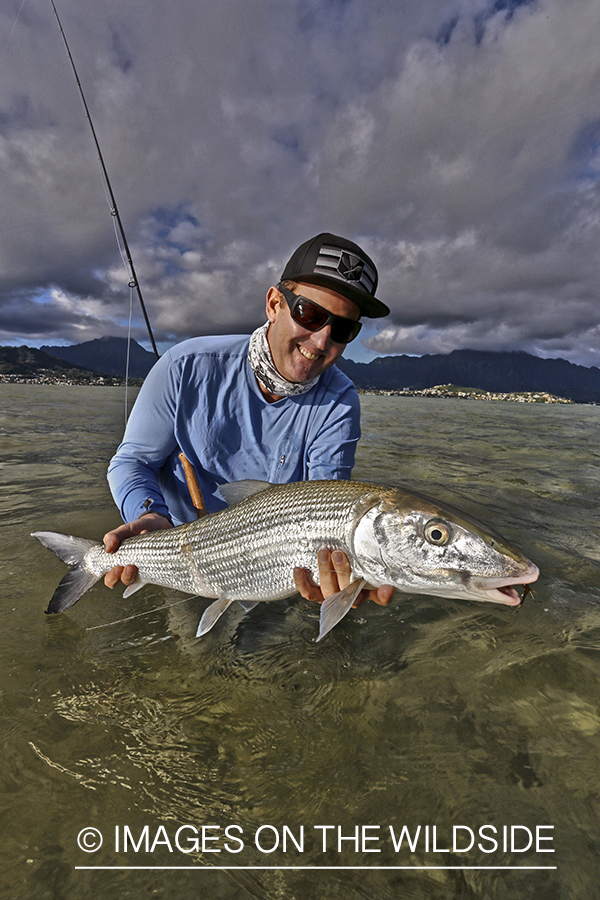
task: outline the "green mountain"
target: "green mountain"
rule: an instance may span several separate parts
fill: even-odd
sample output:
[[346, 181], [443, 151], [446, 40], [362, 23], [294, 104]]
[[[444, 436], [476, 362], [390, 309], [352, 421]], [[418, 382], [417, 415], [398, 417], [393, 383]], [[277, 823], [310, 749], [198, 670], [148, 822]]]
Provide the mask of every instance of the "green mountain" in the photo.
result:
[[446, 384], [451, 384], [493, 392], [546, 392], [582, 403], [600, 403], [600, 368], [575, 365], [563, 359], [543, 359], [524, 352], [485, 352], [465, 349], [454, 351], [446, 355], [428, 355], [420, 357], [394, 356], [378, 358], [367, 364], [341, 359], [337, 364], [354, 382], [359, 389], [399, 390], [409, 388], [418, 390]]
[[[465, 349], [445, 355], [428, 355], [420, 357], [398, 356], [380, 357], [367, 364], [341, 358], [337, 364], [354, 382], [359, 389], [399, 390], [410, 388], [418, 390], [448, 384], [498, 393], [511, 392], [545, 392], [577, 402], [600, 403], [600, 368], [575, 365], [563, 359], [543, 359], [524, 352], [488, 352]], [[101, 375], [125, 378], [127, 342], [124, 338], [106, 337], [66, 347], [44, 347], [40, 350], [26, 347], [0, 347], [0, 374], [33, 377], [43, 374], [60, 375], [78, 380], [88, 380]], [[154, 356], [132, 340], [130, 347], [130, 378], [144, 378], [156, 360]]]
[[[42, 346], [41, 350], [59, 359], [78, 366], [83, 366], [95, 372], [125, 378], [127, 359], [127, 339], [118, 337], [103, 337], [97, 339], [69, 346]], [[129, 377], [134, 378], [145, 378], [151, 368], [156, 361], [155, 355], [141, 347], [136, 341], [132, 339], [129, 350]]]
[[78, 381], [88, 381], [97, 378], [97, 373], [86, 368], [59, 360], [43, 351], [25, 346], [17, 347], [0, 346], [0, 375], [30, 378], [37, 378], [43, 376], [62, 377]]

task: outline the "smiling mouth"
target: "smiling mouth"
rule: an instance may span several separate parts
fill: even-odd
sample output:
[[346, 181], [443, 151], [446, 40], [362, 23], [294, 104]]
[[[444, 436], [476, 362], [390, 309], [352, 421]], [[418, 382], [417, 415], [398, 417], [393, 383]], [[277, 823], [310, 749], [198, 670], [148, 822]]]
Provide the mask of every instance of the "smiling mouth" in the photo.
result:
[[311, 361], [314, 361], [320, 358], [318, 355], [313, 354], [302, 346], [298, 344], [298, 348], [301, 354], [307, 359]]

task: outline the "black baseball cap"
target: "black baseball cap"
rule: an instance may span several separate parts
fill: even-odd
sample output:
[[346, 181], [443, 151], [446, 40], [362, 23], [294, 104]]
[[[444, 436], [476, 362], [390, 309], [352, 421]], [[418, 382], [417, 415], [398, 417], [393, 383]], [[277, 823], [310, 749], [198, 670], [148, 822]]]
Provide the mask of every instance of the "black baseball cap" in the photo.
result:
[[313, 284], [331, 289], [356, 303], [364, 315], [371, 318], [379, 318], [389, 314], [391, 310], [374, 296], [377, 287], [378, 277], [376, 266], [370, 258], [357, 244], [344, 238], [328, 233], [322, 233], [300, 245], [288, 262], [281, 277], [280, 281], [291, 280]]

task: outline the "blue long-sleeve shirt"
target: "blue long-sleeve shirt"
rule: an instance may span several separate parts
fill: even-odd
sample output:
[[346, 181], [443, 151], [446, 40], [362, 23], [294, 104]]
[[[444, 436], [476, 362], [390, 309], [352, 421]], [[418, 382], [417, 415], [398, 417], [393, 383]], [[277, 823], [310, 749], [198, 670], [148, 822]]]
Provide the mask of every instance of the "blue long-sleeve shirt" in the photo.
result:
[[217, 491], [220, 484], [248, 478], [280, 483], [311, 479], [349, 479], [360, 434], [360, 408], [357, 392], [351, 381], [334, 366], [324, 372], [315, 386], [305, 393], [268, 403], [262, 394], [247, 358], [249, 340], [248, 336], [217, 336], [189, 339], [166, 352], [151, 370], [141, 389], [129, 419], [123, 440], [110, 464], [108, 474], [110, 489], [125, 521], [132, 521], [148, 510], [147, 500], [152, 500], [151, 511], [170, 516], [176, 525], [196, 518], [179, 457], [181, 450], [194, 466], [209, 513], [226, 506]]

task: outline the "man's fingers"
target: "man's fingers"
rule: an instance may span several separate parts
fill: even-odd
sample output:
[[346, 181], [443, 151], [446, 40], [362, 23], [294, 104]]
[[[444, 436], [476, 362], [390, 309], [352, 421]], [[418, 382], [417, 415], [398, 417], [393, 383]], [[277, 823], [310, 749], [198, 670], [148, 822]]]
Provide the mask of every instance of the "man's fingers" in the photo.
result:
[[331, 562], [336, 574], [337, 580], [336, 591], [342, 590], [349, 585], [352, 578], [352, 572], [348, 556], [340, 550], [336, 550], [331, 553]]
[[355, 609], [362, 605], [366, 601], [370, 600], [381, 606], [388, 606], [392, 600], [395, 588], [391, 585], [383, 585], [376, 589], [365, 589], [360, 593], [352, 607]]
[[[332, 552], [326, 549], [321, 549], [318, 554], [319, 581], [323, 597], [326, 598], [339, 591], [340, 588], [338, 578], [338, 574], [332, 559]], [[335, 551], [338, 553], [338, 565], [343, 566], [339, 559], [339, 551]]]
[[108, 553], [112, 553], [116, 551], [124, 540], [130, 537], [141, 534], [145, 534], [151, 531], [159, 530], [173, 527], [172, 522], [167, 518], [159, 514], [145, 515], [132, 522], [123, 524], [104, 535], [103, 539], [104, 547]]
[[138, 570], [136, 566], [131, 564], [125, 566], [123, 573], [121, 577], [121, 581], [127, 586], [131, 585], [136, 579], [138, 574]]
[[138, 533], [133, 527], [133, 523], [126, 523], [111, 531], [104, 535], [103, 540], [105, 550], [110, 553], [115, 552], [126, 538], [130, 537], [134, 534]]
[[138, 573], [137, 567], [133, 565], [124, 566], [118, 566], [114, 567], [105, 575], [104, 582], [107, 587], [112, 588], [121, 581], [125, 586], [129, 586], [136, 580]]
[[[348, 557], [343, 551], [322, 549], [318, 554], [319, 581], [321, 586], [315, 584], [310, 570], [298, 567], [294, 568], [294, 579], [297, 590], [304, 598], [321, 603], [325, 599], [345, 588], [352, 579], [352, 571]], [[382, 607], [390, 604], [395, 590], [392, 585], [384, 585], [377, 588], [366, 588], [361, 591], [352, 607], [357, 608], [369, 599]]]
[[103, 540], [104, 545], [106, 552], [111, 553], [116, 552], [116, 551], [120, 545], [121, 540], [114, 530], [104, 535]]
[[376, 590], [375, 595], [372, 599], [379, 605], [386, 607], [391, 603], [394, 593], [394, 589], [393, 585], [383, 585]]
[[107, 587], [112, 589], [120, 581], [124, 568], [125, 567], [120, 566], [116, 566], [107, 573], [104, 578], [104, 582]]
[[298, 567], [294, 567], [293, 575], [296, 588], [303, 598], [312, 601], [322, 602], [324, 598], [318, 585], [315, 584], [310, 570]]

